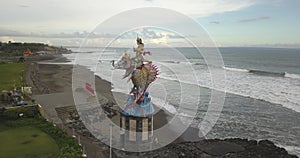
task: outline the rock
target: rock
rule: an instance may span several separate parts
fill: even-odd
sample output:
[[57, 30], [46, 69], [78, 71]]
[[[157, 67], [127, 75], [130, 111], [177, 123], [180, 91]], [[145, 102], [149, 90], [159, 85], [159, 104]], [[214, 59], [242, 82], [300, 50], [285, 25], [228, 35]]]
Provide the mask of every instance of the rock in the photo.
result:
[[231, 142], [221, 141], [216, 141], [218, 142], [214, 142], [208, 143], [204, 145], [197, 145], [198, 148], [206, 153], [210, 155], [216, 156], [220, 156], [225, 155], [228, 153], [235, 153], [240, 152], [245, 150], [245, 148], [237, 144]]
[[276, 147], [274, 143], [268, 140], [262, 140], [258, 142], [258, 145], [262, 145], [268, 147]]
[[[178, 158], [182, 157], [197, 158], [297, 158], [297, 156], [288, 154], [286, 150], [282, 148], [278, 147], [272, 142], [268, 140], [263, 140], [258, 142], [255, 140], [250, 140], [244, 139], [235, 138], [231, 139], [227, 139], [223, 140], [217, 139], [202, 140], [197, 142], [192, 142], [172, 143], [162, 148], [152, 151], [138, 153], [139, 157], [147, 157], [151, 158], [158, 157], [163, 157]], [[124, 151], [118, 150], [114, 150], [114, 152], [118, 153], [116, 157], [123, 157], [120, 155], [126, 155], [126, 157], [133, 157], [137, 156], [136, 153], [132, 153]]]

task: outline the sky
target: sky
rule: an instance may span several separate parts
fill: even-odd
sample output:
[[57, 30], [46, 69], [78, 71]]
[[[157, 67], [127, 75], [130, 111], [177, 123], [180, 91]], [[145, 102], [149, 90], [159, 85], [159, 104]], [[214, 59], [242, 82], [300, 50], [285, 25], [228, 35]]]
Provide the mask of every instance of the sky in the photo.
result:
[[[251, 46], [274, 47], [300, 47], [300, 20], [296, 20], [300, 17], [300, 0], [179, 0], [105, 0], [88, 0], [84, 1], [64, 0], [11, 0], [1, 2], [0, 8], [1, 12], [0, 17], [1, 21], [0, 26], [0, 41], [5, 42], [9, 41], [24, 42], [41, 42], [53, 45], [74, 46], [78, 46], [86, 36], [96, 28], [98, 24], [121, 12], [142, 7], [159, 7], [173, 10], [186, 15], [198, 22], [208, 33], [217, 46], [231, 47], [232, 46]], [[111, 39], [113, 35], [103, 33], [98, 35], [98, 41]], [[156, 38], [164, 38], [165, 41], [167, 36], [159, 36]], [[184, 23], [177, 24], [188, 28]]]

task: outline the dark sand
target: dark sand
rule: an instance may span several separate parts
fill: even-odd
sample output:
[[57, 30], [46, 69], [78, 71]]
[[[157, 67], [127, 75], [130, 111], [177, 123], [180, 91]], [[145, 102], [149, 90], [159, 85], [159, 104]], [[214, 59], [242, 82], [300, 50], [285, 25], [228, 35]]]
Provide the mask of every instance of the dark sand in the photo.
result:
[[[33, 98], [44, 107], [47, 119], [57, 124], [70, 134], [73, 134], [72, 129], [67, 126], [64, 121], [60, 119], [55, 109], [61, 107], [74, 106], [74, 100], [72, 92], [72, 65], [62, 65], [50, 63], [48, 64], [42, 63], [44, 64], [30, 64], [27, 74], [27, 81], [33, 88]], [[206, 145], [200, 142], [201, 148], [195, 144], [192, 146], [196, 146], [195, 152], [202, 152], [205, 157], [214, 157], [208, 155], [222, 155], [222, 153], [233, 152], [241, 149], [239, 145], [221, 142], [208, 141]], [[108, 146], [96, 140], [81, 135], [81, 143], [85, 148], [88, 157], [96, 158], [101, 157], [108, 157]], [[114, 105], [116, 102], [113, 94], [111, 91], [111, 83], [104, 80], [98, 77], [95, 77], [95, 84], [97, 93], [109, 100], [109, 104]], [[167, 124], [170, 119], [174, 116], [166, 111], [157, 109], [158, 112], [154, 115], [154, 129], [157, 129]], [[201, 140], [198, 136], [198, 129], [192, 128], [188, 128], [174, 143], [193, 141], [193, 142]], [[119, 123], [119, 116], [117, 115], [112, 118], [112, 122]], [[172, 135], [177, 131], [170, 130], [166, 135]], [[64, 58], [52, 60], [55, 61], [64, 61]], [[118, 93], [114, 95], [124, 96], [126, 94]], [[80, 134], [75, 132], [77, 138]], [[197, 157], [198, 156], [192, 153], [193, 157]], [[150, 152], [150, 156], [156, 153]], [[166, 150], [171, 149], [168, 146]], [[189, 143], [186, 147], [190, 147]], [[176, 143], [175, 146], [177, 148]]]

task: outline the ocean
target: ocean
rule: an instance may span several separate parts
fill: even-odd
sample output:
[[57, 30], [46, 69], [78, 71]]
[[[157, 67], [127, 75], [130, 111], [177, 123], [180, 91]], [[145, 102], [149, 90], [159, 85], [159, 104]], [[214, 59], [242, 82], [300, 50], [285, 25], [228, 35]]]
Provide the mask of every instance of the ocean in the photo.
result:
[[[197, 111], [192, 126], [197, 128], [199, 124], [203, 119], [210, 104], [212, 86], [216, 90], [221, 89], [221, 85], [212, 85], [211, 74], [221, 69], [226, 71], [226, 92], [220, 92], [226, 94], [225, 100], [222, 111], [218, 120], [213, 128], [206, 136], [206, 138], [227, 138], [236, 137], [259, 140], [264, 139], [268, 139], [285, 148], [292, 154], [300, 155], [300, 49], [272, 48], [236, 47], [238, 48], [219, 48], [221, 54], [224, 62], [224, 66], [207, 65], [204, 59], [195, 48], [150, 48], [146, 51], [151, 51], [153, 55], [144, 57], [152, 62], [159, 67], [159, 75], [157, 80], [150, 85], [149, 90], [153, 103], [162, 107], [172, 113], [180, 115], [183, 121], [191, 118], [188, 111]], [[133, 57], [132, 49], [122, 48], [111, 48], [103, 50], [103, 48], [69, 48], [75, 53], [63, 55], [74, 63], [86, 66], [102, 78], [113, 83], [112, 91], [128, 93], [132, 85], [126, 79], [122, 79], [123, 70], [113, 70], [111, 64], [111, 60], [118, 61], [125, 51]], [[196, 99], [197, 109], [188, 105], [195, 103]], [[185, 108], [185, 112], [179, 111], [179, 106]], [[188, 92], [182, 93], [184, 87], [188, 88]]]

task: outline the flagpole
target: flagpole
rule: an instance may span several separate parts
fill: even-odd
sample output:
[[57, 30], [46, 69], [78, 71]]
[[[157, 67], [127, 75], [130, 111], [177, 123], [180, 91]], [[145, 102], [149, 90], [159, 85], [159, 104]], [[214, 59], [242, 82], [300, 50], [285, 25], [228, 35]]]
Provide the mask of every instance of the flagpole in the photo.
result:
[[110, 124], [110, 158], [112, 158], [112, 124]]

